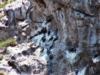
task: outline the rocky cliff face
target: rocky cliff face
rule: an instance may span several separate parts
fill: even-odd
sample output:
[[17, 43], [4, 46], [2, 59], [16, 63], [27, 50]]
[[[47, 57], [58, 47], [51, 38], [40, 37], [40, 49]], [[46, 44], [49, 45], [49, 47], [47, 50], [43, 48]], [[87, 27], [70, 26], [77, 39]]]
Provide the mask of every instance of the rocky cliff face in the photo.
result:
[[[14, 72], [18, 75], [99, 75], [100, 73], [100, 67], [99, 69], [100, 63], [100, 14], [99, 16], [100, 8], [100, 2], [99, 0], [93, 1], [95, 0], [16, 0], [16, 1], [11, 4], [10, 4], [4, 8], [4, 11], [8, 19], [6, 23], [6, 25], [9, 29], [10, 35], [15, 37], [17, 41], [18, 45], [15, 47], [7, 47], [5, 56], [4, 61], [5, 59], [6, 63], [0, 65], [4, 66], [5, 64], [11, 68], [12, 68], [13, 72], [12, 70], [9, 75]], [[8, 72], [9, 72], [8, 68], [2, 68]], [[13, 6], [19, 2], [19, 6]]]
[[[50, 24], [49, 27], [52, 31], [53, 31], [57, 30], [57, 34], [58, 36], [57, 40], [53, 45], [53, 51], [51, 48], [51, 53], [54, 53], [54, 55], [53, 59], [49, 59], [52, 65], [51, 67], [52, 71], [51, 70], [49, 70], [55, 74], [53, 75], [66, 75], [68, 72], [73, 71], [80, 68], [81, 69], [85, 67], [88, 67], [88, 73], [85, 73], [88, 75], [95, 74], [93, 75], [97, 74], [95, 69], [93, 73], [92, 74], [92, 70], [89, 68], [98, 68], [91, 65], [96, 64], [94, 65], [98, 64], [93, 62], [95, 61], [93, 61], [95, 57], [93, 57], [96, 51], [97, 53], [97, 58], [100, 54], [97, 52], [99, 52], [100, 46], [99, 48], [100, 44], [99, 41], [100, 41], [99, 37], [100, 37], [99, 33], [100, 28], [99, 17], [99, 11], [100, 5], [99, 0], [96, 1], [92, 0], [61, 0], [63, 1], [57, 0], [50, 0], [52, 1], [46, 0], [40, 0], [42, 1], [37, 0], [33, 1], [33, 15], [32, 20], [36, 21], [43, 20], [48, 21], [46, 22]], [[33, 25], [36, 26], [35, 24], [33, 21]], [[70, 66], [69, 67], [66, 65], [70, 64]], [[78, 58], [78, 60], [76, 56], [79, 55]], [[78, 74], [82, 74], [80, 73], [78, 72]], [[54, 65], [56, 64], [57, 66]], [[75, 64], [75, 68], [74, 66]], [[98, 70], [100, 70], [99, 68]]]

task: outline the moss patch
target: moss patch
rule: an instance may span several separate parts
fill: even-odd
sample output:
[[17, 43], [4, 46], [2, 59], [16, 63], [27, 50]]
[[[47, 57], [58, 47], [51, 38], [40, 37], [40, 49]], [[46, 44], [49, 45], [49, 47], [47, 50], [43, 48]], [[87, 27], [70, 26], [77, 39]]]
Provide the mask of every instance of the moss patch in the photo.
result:
[[1, 5], [0, 3], [0, 8], [6, 7], [5, 6], [5, 5], [10, 3], [14, 1], [15, 0], [8, 0], [4, 1]]
[[0, 48], [2, 48], [12, 45], [12, 46], [16, 45], [16, 40], [13, 38], [9, 38], [5, 40], [1, 40], [0, 43]]
[[[16, 0], [6, 0], [1, 4], [0, 2], [0, 8], [3, 8], [8, 4]], [[3, 13], [3, 16], [0, 12], [0, 19], [5, 16]]]

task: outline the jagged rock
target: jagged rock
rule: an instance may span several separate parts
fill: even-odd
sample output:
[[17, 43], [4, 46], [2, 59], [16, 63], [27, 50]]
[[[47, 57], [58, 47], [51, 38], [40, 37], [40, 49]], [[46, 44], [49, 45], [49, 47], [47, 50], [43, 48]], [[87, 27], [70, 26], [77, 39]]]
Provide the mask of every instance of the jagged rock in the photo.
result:
[[[6, 11], [6, 15], [8, 18], [7, 22], [8, 20], [9, 29], [13, 32], [15, 37], [17, 37], [17, 39], [18, 45], [14, 47], [7, 47], [7, 49], [6, 53], [1, 61], [1, 64], [4, 68], [4, 64], [10, 66], [14, 65], [16, 68], [11, 67], [13, 71], [10, 71], [13, 73], [14, 70], [15, 74], [16, 75], [67, 75], [65, 74], [72, 75], [95, 75], [100, 74], [100, 68], [97, 66], [100, 66], [100, 38], [100, 16], [99, 11], [100, 13], [100, 7], [99, 9], [100, 4], [99, 0], [93, 1], [95, 0], [61, 0], [63, 1], [57, 0], [24, 0], [17, 0], [12, 3], [7, 5], [5, 9]], [[7, 64], [7, 63], [9, 59], [10, 65]], [[19, 6], [16, 5], [18, 2]], [[11, 62], [13, 61], [13, 65]], [[26, 10], [24, 8], [25, 6]], [[26, 71], [29, 70], [28, 72]]]
[[4, 48], [0, 48], [0, 54], [2, 54], [6, 52], [6, 49]]
[[3, 35], [1, 36], [0, 36], [0, 40], [3, 40], [8, 38], [9, 36], [10, 38], [7, 28], [6, 30], [7, 26], [6, 25], [7, 17], [5, 16], [1, 18], [0, 21], [0, 35]]
[[3, 35], [1, 36], [0, 36], [0, 40], [4, 40], [8, 38], [9, 37], [10, 37], [8, 32], [4, 30], [0, 30], [0, 35]]
[[[25, 1], [24, 0], [17, 0], [9, 4], [6, 5], [4, 11], [6, 11], [8, 17], [10, 22], [11, 21], [11, 18], [14, 18], [14, 17], [18, 19], [26, 19], [27, 17], [26, 16], [27, 16], [27, 12], [31, 11], [29, 10], [30, 6], [31, 5], [30, 2], [28, 0], [25, 0]], [[13, 11], [11, 13], [8, 12]], [[12, 15], [14, 13], [15, 15]], [[17, 5], [16, 5], [17, 4]], [[21, 11], [21, 12], [20, 12]], [[11, 15], [11, 16], [10, 16]], [[11, 17], [11, 18], [10, 17]]]
[[[32, 7], [30, 1], [26, 0], [25, 1], [21, 0], [16, 0], [11, 3], [6, 5], [5, 8], [1, 11], [4, 11], [5, 15], [6, 15], [8, 20], [4, 23], [7, 23], [4, 25], [8, 26], [10, 36], [15, 36], [16, 35], [16, 31], [13, 30], [17, 27], [17, 26], [16, 22], [17, 23], [16, 21], [20, 21], [28, 19], [31, 23], [31, 19], [29, 18], [30, 14], [32, 11]], [[16, 6], [16, 4], [17, 4], [17, 5]]]
[[[3, 60], [2, 61], [0, 65], [1, 65], [0, 68], [6, 68], [4, 69], [8, 71], [10, 68], [11, 66], [12, 70], [8, 73], [8, 75], [13, 74], [13, 71], [15, 75], [32, 74], [30, 73], [34, 74], [45, 73], [43, 71], [47, 72], [46, 71], [46, 59], [42, 57], [40, 57], [41, 48], [37, 48], [35, 45], [34, 47], [32, 43], [32, 46], [31, 43], [26, 44], [28, 45], [24, 44], [22, 44], [18, 46], [9, 48], [7, 48], [7, 52], [6, 50], [8, 56], [5, 55]], [[30, 54], [23, 54], [23, 51], [25, 51], [29, 53]], [[6, 66], [3, 65], [8, 65], [8, 70]], [[30, 48], [30, 44], [31, 46], [34, 48]], [[35, 48], [35, 52], [34, 50]], [[4, 62], [5, 60], [5, 64]], [[25, 47], [26, 46], [28, 47]], [[10, 51], [11, 50], [13, 51]]]

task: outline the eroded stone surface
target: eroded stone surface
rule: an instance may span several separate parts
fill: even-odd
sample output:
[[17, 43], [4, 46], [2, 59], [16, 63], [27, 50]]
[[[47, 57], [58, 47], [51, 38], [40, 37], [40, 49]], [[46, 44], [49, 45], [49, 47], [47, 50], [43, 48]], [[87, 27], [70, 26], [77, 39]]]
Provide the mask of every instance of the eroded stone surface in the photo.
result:
[[[95, 0], [61, 0], [63, 1], [57, 0], [24, 0], [17, 0], [11, 4], [7, 5], [5, 9], [6, 10], [6, 15], [8, 19], [8, 23], [7, 24], [12, 36], [16, 38], [18, 45], [14, 47], [7, 47], [6, 52], [3, 56], [3, 58], [0, 62], [2, 67], [0, 67], [3, 71], [7, 71], [7, 73], [12, 73], [9, 75], [13, 74], [13, 72], [17, 75], [68, 75], [99, 75], [100, 73], [100, 67], [99, 69], [100, 63], [100, 25], [99, 20], [100, 22], [100, 17], [99, 13], [100, 11], [100, 7], [99, 9], [100, 4], [99, 0], [93, 1]], [[15, 5], [18, 1], [19, 6]], [[9, 69], [13, 69], [9, 71], [11, 72], [8, 72]], [[25, 6], [26, 10], [23, 10]], [[16, 6], [12, 7], [14, 5]]]

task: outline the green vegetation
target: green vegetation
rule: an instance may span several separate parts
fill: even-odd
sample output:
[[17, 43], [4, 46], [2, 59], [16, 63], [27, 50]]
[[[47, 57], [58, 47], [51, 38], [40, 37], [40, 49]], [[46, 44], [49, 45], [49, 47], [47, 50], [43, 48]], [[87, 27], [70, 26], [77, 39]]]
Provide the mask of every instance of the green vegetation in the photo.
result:
[[13, 1], [15, 0], [5, 0], [4, 3], [0, 4], [0, 8], [6, 7], [5, 6], [5, 5], [12, 2]]
[[0, 48], [2, 48], [12, 45], [12, 46], [16, 45], [16, 40], [13, 38], [9, 38], [5, 40], [0, 40]]
[[[9, 38], [5, 40], [0, 40], [0, 48], [2, 48], [6, 47], [10, 45], [15, 45], [16, 43], [15, 39], [11, 38]], [[7, 5], [5, 4], [8, 4], [14, 1], [15, 0], [6, 0], [1, 4], [0, 2], [0, 8], [3, 8]], [[3, 14], [1, 14], [0, 17], [1, 18], [5, 15]]]
[[[16, 0], [6, 0], [1, 4], [0, 2], [0, 8], [5, 8], [3, 7], [7, 6], [5, 5], [10, 3]], [[0, 14], [0, 19], [5, 16], [4, 14], [2, 14], [4, 15]]]

